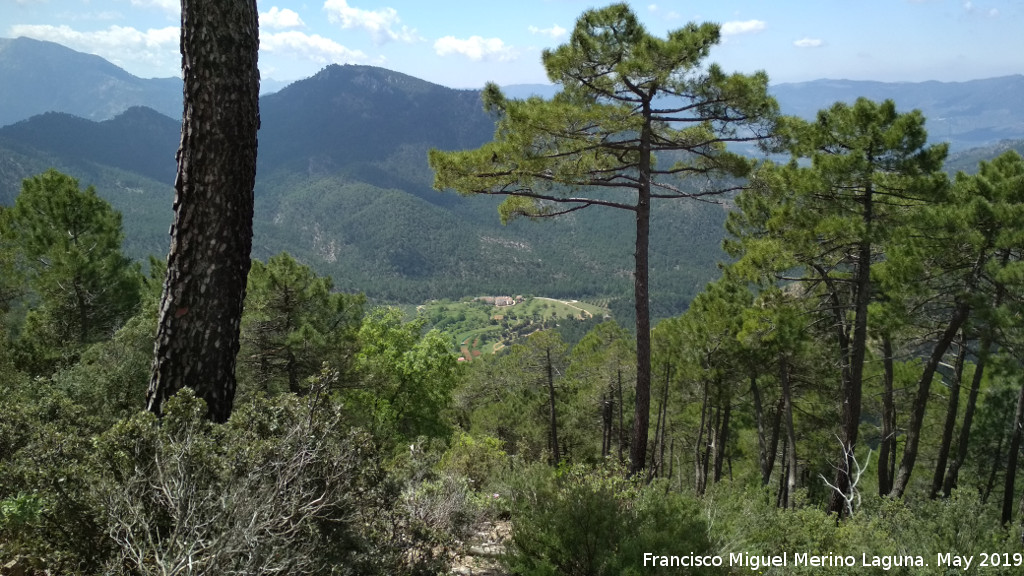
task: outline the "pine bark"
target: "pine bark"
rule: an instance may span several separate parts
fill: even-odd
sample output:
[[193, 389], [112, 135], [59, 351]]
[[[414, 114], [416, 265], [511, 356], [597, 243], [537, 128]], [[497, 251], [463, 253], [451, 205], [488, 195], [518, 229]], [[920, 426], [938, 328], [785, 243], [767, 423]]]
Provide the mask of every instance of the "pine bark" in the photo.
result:
[[175, 184], [174, 215], [166, 279], [160, 308], [152, 375], [148, 392], [148, 409], [160, 414], [165, 400], [183, 387], [190, 387], [206, 402], [210, 419], [224, 422], [231, 414], [235, 390], [235, 359], [239, 346], [239, 329], [249, 268], [252, 237], [253, 199], [257, 149], [259, 72], [257, 67], [258, 27], [256, 0], [182, 0], [181, 45], [184, 88], [184, 109], [181, 141], [177, 154], [178, 170]]

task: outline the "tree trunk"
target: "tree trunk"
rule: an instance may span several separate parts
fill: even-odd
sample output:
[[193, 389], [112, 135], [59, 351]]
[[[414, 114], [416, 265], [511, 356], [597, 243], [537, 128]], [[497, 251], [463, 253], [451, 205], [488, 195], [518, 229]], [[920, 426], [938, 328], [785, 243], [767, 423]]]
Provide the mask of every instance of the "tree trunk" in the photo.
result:
[[1022, 439], [1022, 427], [1024, 427], [1024, 384], [1022, 384], [1016, 408], [1010, 441], [1006, 471], [1004, 479], [1004, 488], [1001, 519], [1002, 524], [1006, 526], [1011, 522], [1013, 509], [1018, 458]]
[[889, 463], [896, 449], [895, 425], [894, 386], [894, 367], [892, 342], [889, 335], [885, 334], [882, 338], [883, 354], [883, 393], [882, 416], [882, 436], [879, 448], [877, 468], [878, 492], [880, 496], [886, 496], [890, 491], [892, 482], [893, 466]]
[[708, 386], [704, 382], [703, 389], [703, 393], [700, 425], [698, 429], [698, 435], [695, 445], [694, 464], [695, 462], [695, 491], [699, 496], [705, 492], [707, 474], [705, 441], [704, 436], [707, 425], [709, 404]]
[[756, 376], [751, 375], [750, 380], [750, 387], [754, 406], [755, 416], [755, 422], [757, 431], [759, 464], [761, 470], [762, 486], [766, 486], [770, 483], [771, 471], [768, 455], [768, 444], [766, 436], [762, 399], [758, 385]]
[[556, 465], [561, 461], [561, 457], [558, 438], [556, 402], [553, 378], [554, 372], [550, 349], [546, 349], [546, 367], [547, 385], [549, 393], [550, 425], [550, 438], [553, 461], [552, 464]]
[[959, 401], [963, 371], [966, 353], [966, 337], [961, 330], [958, 342], [958, 349], [953, 368], [953, 373], [949, 391], [949, 396], [941, 441], [929, 497], [933, 499], [937, 497], [942, 487], [948, 461], [959, 408]]
[[619, 423], [618, 430], [618, 456], [620, 464], [624, 462], [624, 448], [625, 444], [624, 431], [624, 413], [623, 390], [622, 371], [620, 366], [617, 370], [618, 392], [618, 419]]
[[786, 480], [787, 508], [795, 505], [792, 496], [795, 492], [797, 485], [798, 462], [797, 457], [795, 431], [793, 421], [792, 387], [789, 372], [788, 360], [783, 355], [780, 359], [780, 379], [785, 408], [784, 422], [786, 433], [785, 444], [790, 447], [787, 452], [786, 466], [787, 470]]
[[966, 460], [968, 452], [970, 435], [986, 362], [991, 350], [991, 340], [986, 336], [982, 341], [978, 359], [972, 381], [967, 404], [957, 444], [957, 453], [946, 474], [943, 485], [943, 495], [948, 498], [958, 482], [958, 472]]
[[721, 481], [722, 477], [723, 464], [726, 457], [726, 453], [731, 415], [731, 400], [727, 398], [723, 401], [724, 407], [718, 431], [715, 436], [715, 451], [714, 482], [717, 483]]
[[916, 460], [922, 427], [932, 380], [937, 368], [956, 334], [969, 315], [969, 306], [965, 303], [959, 303], [956, 308], [953, 315], [941, 337], [936, 343], [919, 379], [917, 394], [914, 401], [910, 422], [908, 423], [906, 441], [900, 465], [894, 476], [893, 483], [889, 496], [895, 498], [901, 498], [908, 484]]
[[829, 511], [842, 516], [847, 507], [841, 495], [848, 493], [851, 486], [850, 472], [853, 464], [852, 460], [858, 438], [862, 403], [862, 391], [864, 362], [866, 357], [868, 308], [871, 297], [871, 283], [870, 278], [872, 247], [870, 237], [872, 226], [872, 189], [867, 185], [863, 201], [864, 208], [863, 218], [867, 231], [858, 247], [855, 285], [854, 320], [852, 339], [849, 344], [849, 357], [844, 359], [848, 366], [848, 377], [843, 381], [841, 417], [841, 447], [834, 485], [839, 489], [831, 494]]
[[635, 475], [644, 470], [649, 429], [651, 380], [651, 344], [649, 302], [649, 247], [651, 200], [651, 129], [650, 122], [651, 112], [650, 101], [645, 101], [643, 105], [645, 122], [641, 129], [639, 145], [637, 203], [635, 208], [636, 222], [634, 289], [637, 347], [636, 352], [637, 376], [634, 420], [630, 449], [630, 473]]
[[257, 8], [255, 0], [182, 0], [181, 46], [184, 87], [184, 107], [181, 142], [177, 154], [178, 168], [170, 249], [155, 344], [155, 352], [147, 402], [149, 410], [160, 414], [165, 400], [186, 385], [207, 402], [208, 416], [215, 421], [226, 421], [232, 410], [235, 388], [235, 359], [239, 346], [239, 329], [249, 268], [252, 237], [253, 199], [257, 149], [259, 73], [257, 66], [258, 44]]

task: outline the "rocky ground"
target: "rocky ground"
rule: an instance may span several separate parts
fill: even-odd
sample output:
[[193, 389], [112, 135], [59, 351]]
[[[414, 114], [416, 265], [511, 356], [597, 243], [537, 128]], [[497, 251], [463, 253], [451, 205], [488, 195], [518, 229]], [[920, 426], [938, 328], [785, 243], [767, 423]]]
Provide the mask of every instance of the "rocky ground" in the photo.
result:
[[510, 534], [510, 525], [506, 520], [497, 522], [488, 522], [481, 525], [467, 544], [462, 554], [457, 557], [452, 567], [451, 574], [457, 576], [508, 576], [508, 572], [501, 566], [500, 557], [505, 551], [505, 546]]

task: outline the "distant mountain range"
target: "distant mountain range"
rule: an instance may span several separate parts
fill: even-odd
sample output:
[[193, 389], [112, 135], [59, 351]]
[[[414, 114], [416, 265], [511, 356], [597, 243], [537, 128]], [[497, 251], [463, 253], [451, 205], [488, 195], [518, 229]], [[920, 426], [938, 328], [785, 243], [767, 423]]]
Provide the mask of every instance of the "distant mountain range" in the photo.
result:
[[[426, 151], [432, 147], [451, 149], [476, 147], [493, 137], [494, 122], [482, 109], [479, 91], [450, 89], [378, 67], [334, 65], [261, 99], [254, 256], [262, 259], [284, 250], [333, 278], [338, 289], [366, 292], [373, 299], [408, 302], [491, 293], [518, 293], [573, 297], [630, 295], [633, 226], [627, 214], [591, 209], [556, 221], [499, 225], [493, 198], [464, 199], [432, 190]], [[126, 250], [135, 258], [166, 253], [175, 168], [174, 156], [180, 135], [180, 79], [140, 80], [104, 60], [49, 43], [19, 39], [0, 41], [0, 122], [0, 173], [0, 205], [13, 203], [23, 179], [55, 167], [94, 187], [125, 215]], [[725, 210], [720, 205], [667, 201], [658, 207], [652, 227], [652, 305], [656, 315], [677, 314], [717, 271]], [[1002, 90], [1016, 90], [1022, 76], [977, 82], [979, 106], [970, 107], [971, 85], [871, 84], [866, 96], [912, 94], [936, 109], [958, 113], [962, 124], [949, 123], [951, 136], [1023, 137], [1021, 100]], [[785, 111], [807, 114], [819, 93], [824, 106], [867, 83], [824, 82], [775, 86]], [[544, 94], [545, 86], [509, 87], [510, 95]], [[627, 325], [628, 297], [611, 306]], [[994, 149], [1006, 145], [984, 139]]]
[[[180, 118], [182, 86], [180, 78], [140, 79], [97, 56], [78, 52], [55, 43], [26, 38], [0, 39], [0, 127], [47, 112], [63, 112], [93, 120], [107, 120], [134, 106], [146, 106], [172, 118]], [[963, 82], [884, 82], [832, 80], [776, 84], [771, 89], [784, 113], [813, 118], [817, 111], [839, 101], [851, 102], [861, 95], [875, 100], [893, 99], [901, 110], [920, 109], [928, 118], [928, 128], [933, 141], [949, 141], [955, 150], [992, 145], [1007, 139], [1024, 139], [1024, 74]], [[558, 88], [547, 84], [528, 84], [503, 87], [510, 97], [524, 98], [533, 95], [551, 97]], [[285, 88], [289, 84], [267, 79], [261, 89], [265, 96]]]
[[[426, 154], [431, 147], [458, 149], [478, 146], [493, 137], [494, 121], [482, 109], [479, 91], [450, 89], [380, 68], [360, 66], [332, 66], [261, 99], [254, 256], [262, 259], [284, 250], [333, 278], [339, 290], [362, 291], [379, 300], [414, 302], [435, 298], [496, 293], [540, 294], [571, 297], [629, 295], [633, 229], [628, 215], [607, 211], [589, 211], [553, 222], [500, 224], [493, 198], [467, 199], [434, 191]], [[133, 107], [109, 120], [96, 121], [54, 111], [0, 128], [0, 205], [13, 203], [23, 179], [54, 167], [92, 185], [125, 215], [126, 249], [135, 258], [166, 253], [180, 123], [148, 108]], [[677, 313], [715, 271], [724, 211], [716, 205], [676, 203], [659, 210], [652, 259], [657, 279], [652, 285], [655, 309], [664, 314]]]

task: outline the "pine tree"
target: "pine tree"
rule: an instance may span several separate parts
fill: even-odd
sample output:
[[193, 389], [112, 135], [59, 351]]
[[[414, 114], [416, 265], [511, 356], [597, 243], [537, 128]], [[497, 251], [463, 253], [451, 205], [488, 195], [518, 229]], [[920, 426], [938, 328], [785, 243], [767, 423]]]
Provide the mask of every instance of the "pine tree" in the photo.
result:
[[840, 440], [842, 447], [836, 471], [830, 511], [844, 513], [843, 495], [850, 489], [850, 471], [860, 427], [865, 362], [868, 350], [868, 313], [871, 302], [879, 298], [878, 287], [873, 283], [872, 268], [878, 262], [893, 231], [908, 219], [912, 208], [934, 200], [944, 191], [945, 177], [938, 173], [946, 154], [946, 146], [927, 146], [923, 116], [917, 111], [900, 115], [892, 101], [877, 103], [861, 98], [853, 106], [840, 103], [820, 112], [814, 123], [789, 118], [779, 133], [792, 161], [785, 165], [766, 164], [755, 177], [752, 192], [742, 194], [738, 201], [741, 211], [730, 215], [728, 229], [740, 241], [727, 243], [728, 250], [741, 257], [739, 270], [760, 270], [772, 281], [793, 282], [806, 297], [817, 300], [820, 317], [832, 326], [832, 342], [840, 370], [839, 403], [841, 407]]
[[738, 177], [749, 173], [751, 161], [725, 150], [726, 143], [757, 141], [766, 135], [778, 105], [767, 94], [767, 75], [726, 74], [717, 66], [704, 63], [712, 46], [720, 40], [719, 25], [691, 23], [660, 38], [648, 33], [625, 3], [585, 12], [579, 19], [568, 43], [542, 54], [548, 77], [563, 89], [554, 99], [509, 100], [491, 83], [484, 90], [485, 107], [499, 117], [494, 140], [475, 150], [456, 152], [430, 151], [437, 190], [453, 189], [462, 194], [504, 195], [499, 211], [504, 222], [517, 217], [539, 218], [554, 216], [596, 206], [628, 211], [635, 215], [634, 294], [637, 341], [637, 382], [630, 459], [632, 474], [645, 468], [650, 418], [651, 366], [648, 264], [651, 213], [655, 200], [709, 197], [734, 187], [717, 179], [723, 175]]
[[19, 341], [23, 361], [33, 364], [29, 371], [40, 373], [54, 369], [58, 363], [73, 361], [85, 346], [110, 337], [118, 327], [134, 313], [139, 303], [141, 279], [137, 266], [121, 253], [122, 238], [121, 215], [96, 193], [93, 186], [81, 191], [77, 180], [51, 169], [44, 174], [25, 180], [14, 207], [4, 213], [0, 229], [13, 259], [14, 276], [22, 278], [30, 293], [30, 308]]

